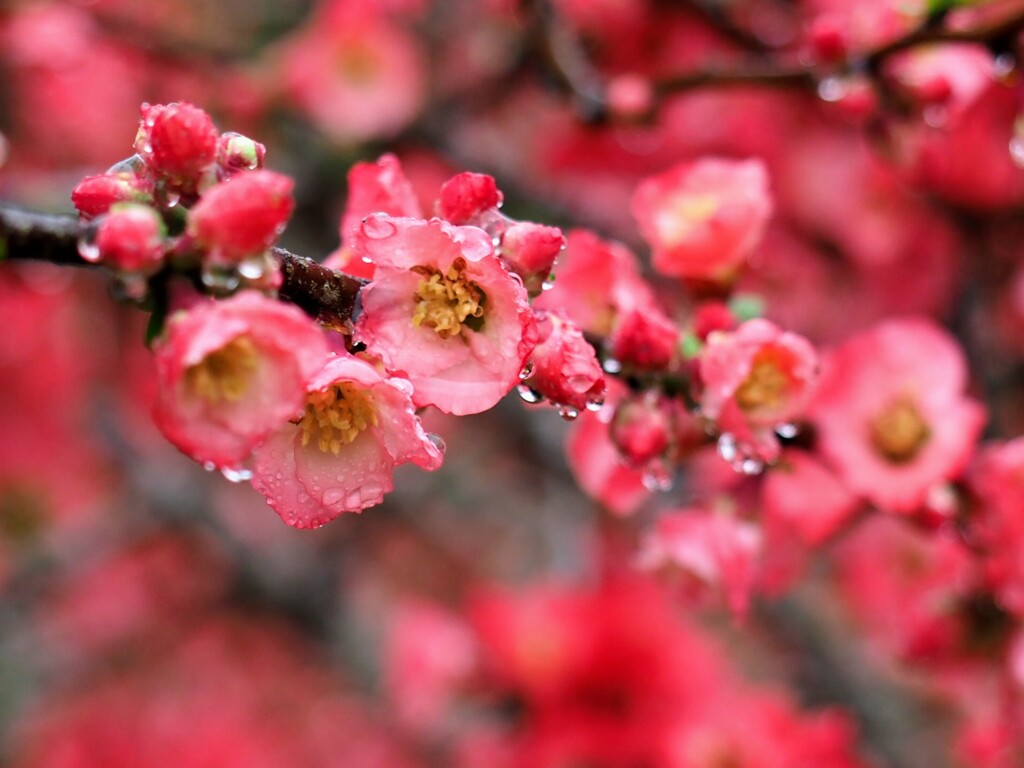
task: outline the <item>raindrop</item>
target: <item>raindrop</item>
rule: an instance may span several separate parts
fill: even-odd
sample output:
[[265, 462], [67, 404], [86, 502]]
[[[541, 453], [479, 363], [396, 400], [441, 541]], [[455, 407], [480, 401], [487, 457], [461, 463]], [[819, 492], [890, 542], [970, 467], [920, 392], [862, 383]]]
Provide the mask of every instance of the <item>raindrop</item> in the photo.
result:
[[364, 219], [362, 225], [362, 231], [368, 238], [380, 240], [388, 238], [396, 234], [397, 230], [396, 225], [382, 216], [378, 215], [374, 215]]
[[135, 154], [111, 166], [107, 171], [108, 174], [138, 175], [144, 171], [146, 167], [144, 160], [140, 155]]
[[746, 457], [734, 465], [734, 469], [745, 475], [756, 475], [761, 473], [765, 466], [764, 462], [751, 457]]
[[81, 234], [78, 239], [77, 244], [78, 254], [86, 261], [94, 263], [100, 261], [100, 249], [96, 242], [96, 239], [100, 222], [103, 217], [99, 217], [83, 229]]
[[602, 363], [602, 367], [605, 372], [611, 374], [616, 374], [621, 373], [623, 367], [621, 362], [612, 358], [606, 358]]
[[737, 458], [739, 454], [737, 443], [735, 436], [730, 433], [724, 433], [719, 436], [717, 443], [717, 453], [725, 462], [733, 463]]
[[250, 281], [260, 280], [266, 274], [267, 264], [263, 254], [242, 260], [237, 266], [238, 274], [243, 278]]
[[337, 488], [327, 489], [322, 498], [324, 505], [330, 507], [342, 502], [345, 497], [345, 491]]
[[239, 483], [251, 480], [253, 476], [253, 472], [248, 469], [240, 467], [231, 468], [227, 467], [221, 469], [221, 473], [225, 479], [233, 483]]
[[837, 102], [843, 98], [847, 93], [848, 89], [847, 85], [840, 77], [825, 77], [818, 84], [817, 91], [818, 95], [823, 101], [830, 102]]
[[137, 304], [143, 303], [148, 297], [149, 286], [146, 276], [137, 272], [117, 272], [113, 277], [110, 290], [114, 299], [121, 302]]
[[216, 464], [211, 461], [207, 461], [202, 464], [204, 470], [208, 472], [212, 472], [212, 471], [216, 470]]
[[427, 433], [427, 437], [432, 444], [443, 454], [446, 450], [446, 444], [444, 439], [439, 435], [435, 433]]
[[579, 410], [570, 406], [562, 406], [558, 408], [559, 415], [565, 420], [572, 421], [579, 417]]
[[519, 377], [521, 381], [528, 379], [533, 374], [534, 370], [534, 364], [532, 360], [529, 360], [524, 366], [519, 373]]
[[673, 481], [672, 476], [664, 462], [656, 459], [648, 463], [643, 472], [641, 479], [643, 485], [648, 491], [655, 492], [665, 492], [672, 489]]
[[164, 206], [169, 209], [176, 207], [180, 201], [182, 195], [177, 190], [164, 190], [163, 199]]
[[603, 408], [605, 401], [603, 397], [593, 400], [587, 402], [586, 407], [587, 410], [593, 412], [599, 412]]
[[799, 428], [796, 424], [790, 423], [784, 423], [776, 426], [774, 430], [779, 437], [786, 439], [794, 438], [799, 433]]
[[542, 291], [547, 291], [552, 289], [555, 284], [556, 276], [554, 272], [551, 272], [544, 281], [541, 286]]
[[517, 388], [517, 392], [520, 398], [527, 403], [534, 404], [542, 402], [544, 398], [540, 393], [528, 386], [524, 385], [519, 385]]
[[1012, 73], [1016, 63], [1016, 58], [1012, 53], [1004, 52], [996, 57], [993, 63], [993, 73], [996, 78], [1001, 80], [1006, 78]]
[[239, 274], [234, 268], [215, 265], [205, 265], [202, 271], [201, 278], [203, 285], [214, 293], [225, 294], [231, 293], [238, 288], [240, 281]]

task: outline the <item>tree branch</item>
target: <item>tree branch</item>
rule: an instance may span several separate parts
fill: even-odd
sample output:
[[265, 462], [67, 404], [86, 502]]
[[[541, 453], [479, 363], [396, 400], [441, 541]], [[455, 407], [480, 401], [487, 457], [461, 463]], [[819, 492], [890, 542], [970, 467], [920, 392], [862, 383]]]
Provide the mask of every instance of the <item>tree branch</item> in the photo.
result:
[[[322, 265], [309, 258], [293, 254], [282, 248], [273, 248], [272, 252], [279, 265], [283, 281], [279, 291], [280, 298], [296, 305], [323, 323], [346, 332], [350, 330], [360, 291], [365, 282]], [[95, 266], [79, 255], [78, 243], [86, 228], [74, 216], [45, 214], [20, 210], [0, 203], [0, 260], [31, 260], [71, 266]]]

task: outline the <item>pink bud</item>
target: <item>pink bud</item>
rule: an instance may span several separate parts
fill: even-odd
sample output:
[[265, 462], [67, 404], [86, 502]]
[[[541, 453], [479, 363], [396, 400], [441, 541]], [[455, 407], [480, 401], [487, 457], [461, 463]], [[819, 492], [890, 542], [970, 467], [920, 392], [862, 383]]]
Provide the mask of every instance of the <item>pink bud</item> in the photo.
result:
[[180, 182], [195, 180], [216, 158], [218, 135], [212, 121], [206, 112], [188, 103], [178, 102], [167, 105], [143, 105], [141, 124], [135, 140], [135, 149], [144, 159], [148, 167], [158, 175]]
[[578, 410], [602, 402], [606, 386], [604, 374], [593, 348], [585, 339], [579, 327], [564, 315], [552, 312], [538, 312], [539, 341], [532, 354], [533, 372], [526, 385], [555, 404]]
[[560, 229], [531, 222], [516, 222], [503, 233], [501, 244], [501, 255], [512, 270], [522, 278], [530, 295], [538, 295], [544, 283], [549, 277], [557, 258], [564, 246], [565, 240]]
[[148, 200], [150, 196], [147, 183], [143, 179], [123, 174], [106, 173], [86, 177], [76, 186], [71, 195], [71, 200], [83, 219], [89, 219], [108, 212], [113, 205], [120, 202], [135, 201], [141, 202]]
[[159, 270], [164, 256], [166, 230], [156, 209], [146, 205], [131, 203], [120, 203], [113, 206], [108, 214], [102, 218], [98, 226], [95, 243], [98, 250], [98, 261], [116, 270], [147, 274], [151, 274]]
[[265, 169], [237, 174], [205, 191], [196, 206], [189, 211], [188, 231], [202, 247], [207, 248], [213, 261], [232, 263], [263, 252], [273, 244], [283, 229], [294, 207], [292, 196], [293, 180], [283, 175]]
[[620, 316], [620, 320], [611, 337], [612, 355], [618, 361], [645, 369], [658, 370], [666, 368], [675, 356], [679, 338], [678, 328], [671, 320], [654, 307], [649, 306], [634, 308]]
[[230, 173], [242, 170], [254, 170], [263, 167], [266, 149], [263, 144], [236, 132], [226, 132], [219, 137], [216, 150], [216, 159], [221, 168]]
[[493, 177], [483, 174], [465, 172], [452, 177], [442, 185], [436, 211], [439, 216], [456, 225], [465, 224], [484, 211], [498, 207], [503, 199], [503, 195], [497, 187]]
[[631, 466], [641, 467], [654, 459], [664, 456], [669, 447], [672, 430], [671, 426], [672, 415], [658, 397], [642, 397], [625, 400], [619, 404], [612, 422], [610, 434], [612, 440]]

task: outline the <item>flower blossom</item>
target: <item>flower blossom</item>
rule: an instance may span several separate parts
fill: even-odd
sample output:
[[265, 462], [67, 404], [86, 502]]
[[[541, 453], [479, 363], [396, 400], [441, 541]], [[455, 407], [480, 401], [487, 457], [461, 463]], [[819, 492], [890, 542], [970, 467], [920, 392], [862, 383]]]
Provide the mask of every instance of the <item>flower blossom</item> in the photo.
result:
[[559, 312], [537, 312], [539, 334], [540, 338], [531, 358], [534, 370], [524, 384], [552, 402], [578, 411], [602, 402], [605, 389], [605, 377], [592, 346], [587, 342], [579, 328], [570, 320]]
[[924, 319], [890, 320], [853, 337], [832, 352], [826, 359], [821, 384], [810, 410], [818, 435], [822, 454], [832, 464], [847, 487], [885, 510], [908, 513], [922, 506], [931, 488], [959, 475], [967, 463], [985, 418], [982, 406], [963, 395], [968, 371], [962, 352], [946, 332]]
[[744, 323], [731, 333], [712, 332], [700, 358], [700, 374], [704, 387], [700, 405], [702, 416], [716, 423], [720, 433], [730, 435], [743, 450], [764, 461], [773, 461], [778, 455], [779, 445], [773, 429], [799, 418], [808, 404], [818, 371], [818, 357], [812, 345], [803, 336], [783, 331], [767, 320], [755, 319]]
[[381, 502], [385, 494], [394, 488], [392, 473], [397, 465], [410, 462], [430, 471], [439, 467], [444, 456], [422, 428], [411, 401], [408, 382], [384, 376], [368, 363], [347, 353], [330, 357], [321, 370], [310, 380], [306, 393], [304, 411], [298, 419], [284, 425], [255, 450], [252, 484], [286, 523], [298, 528], [317, 528], [345, 512], [357, 512]]
[[414, 386], [413, 401], [417, 406], [433, 405], [445, 412], [460, 415], [480, 412], [493, 406], [519, 382], [519, 373], [536, 342], [537, 328], [521, 281], [509, 273], [496, 256], [488, 235], [476, 227], [455, 227], [438, 219], [424, 220], [373, 215], [362, 226], [356, 247], [376, 264], [374, 279], [362, 292], [363, 311], [356, 325], [356, 338], [365, 343], [370, 352], [381, 357], [386, 368], [409, 379]]
[[653, 267], [663, 274], [681, 278], [729, 283], [736, 277], [747, 257], [759, 243], [772, 210], [765, 167], [759, 160], [738, 161], [714, 158], [706, 158], [690, 163], [680, 164], [661, 174], [643, 179], [636, 189], [632, 201], [632, 211], [644, 238], [652, 247]]
[[170, 318], [165, 337], [154, 347], [160, 391], [155, 416], [156, 423], [168, 440], [193, 459], [222, 468], [234, 468], [247, 457], [256, 444], [300, 410], [305, 399], [306, 383], [327, 357], [327, 346], [319, 327], [297, 308], [252, 292], [244, 292], [224, 301], [203, 303]]

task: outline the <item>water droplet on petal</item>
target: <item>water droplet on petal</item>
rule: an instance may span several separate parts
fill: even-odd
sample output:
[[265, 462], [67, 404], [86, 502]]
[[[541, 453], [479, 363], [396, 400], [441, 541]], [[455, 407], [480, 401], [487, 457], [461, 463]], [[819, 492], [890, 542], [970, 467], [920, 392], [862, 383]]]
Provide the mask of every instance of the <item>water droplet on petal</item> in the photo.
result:
[[122, 271], [115, 274], [112, 280], [110, 290], [114, 300], [134, 304], [143, 304], [148, 296], [149, 286], [147, 277], [141, 273]]
[[166, 208], [170, 209], [176, 207], [180, 201], [181, 197], [180, 191], [172, 190], [164, 190], [163, 203]]
[[211, 461], [207, 461], [202, 464], [204, 470], [208, 472], [212, 472], [212, 471], [216, 470], [216, 464]]
[[95, 263], [100, 260], [100, 249], [96, 243], [96, 239], [100, 223], [103, 218], [102, 216], [95, 219], [83, 228], [77, 242], [77, 247], [79, 255], [85, 260], [89, 262]]
[[533, 374], [534, 370], [534, 364], [532, 360], [529, 360], [524, 366], [521, 370], [519, 374], [520, 380], [526, 380]]
[[817, 91], [818, 95], [823, 101], [830, 102], [837, 102], [843, 98], [846, 94], [848, 89], [847, 85], [840, 77], [826, 77], [818, 83]]
[[324, 494], [322, 501], [325, 506], [334, 506], [342, 502], [345, 498], [345, 494], [344, 490], [337, 488], [328, 489]]
[[221, 469], [221, 473], [224, 478], [233, 483], [239, 483], [251, 480], [253, 476], [253, 472], [249, 469], [242, 467], [227, 467]]
[[623, 367], [621, 362], [612, 358], [606, 358], [602, 363], [602, 367], [605, 372], [613, 375], [621, 372]]
[[146, 165], [142, 157], [138, 154], [135, 154], [111, 166], [107, 171], [108, 174], [114, 174], [137, 175], [142, 173], [145, 169]]
[[993, 74], [998, 79], [1004, 79], [1010, 75], [1016, 65], [1016, 58], [1013, 53], [1005, 52], [995, 58], [993, 64]]
[[587, 410], [595, 413], [600, 411], [603, 407], [606, 400], [602, 397], [597, 399], [593, 400], [587, 402], [586, 407]]
[[540, 393], [526, 385], [519, 385], [517, 388], [517, 392], [520, 398], [527, 403], [534, 404], [542, 402], [544, 398]]
[[240, 278], [236, 268], [219, 265], [204, 265], [201, 276], [201, 280], [204, 286], [215, 294], [228, 294], [237, 289], [240, 283]]
[[241, 261], [237, 266], [238, 275], [247, 280], [253, 281], [261, 279], [266, 272], [267, 265], [264, 253]]
[[922, 115], [924, 122], [929, 126], [935, 128], [941, 128], [946, 124], [949, 116], [948, 110], [944, 105], [934, 104], [924, 108]]
[[664, 461], [655, 459], [648, 463], [644, 468], [641, 480], [643, 485], [648, 491], [655, 492], [664, 492], [670, 490], [673, 484], [673, 477]]
[[572, 421], [579, 417], [579, 410], [570, 406], [561, 406], [558, 410], [559, 415], [565, 420]]
[[750, 457], [746, 457], [734, 465], [734, 469], [745, 475], [756, 475], [761, 473], [766, 465], [763, 461]]
[[554, 272], [551, 272], [544, 281], [541, 286], [542, 291], [547, 291], [553, 288], [555, 284], [556, 276]]
[[734, 435], [730, 433], [724, 433], [719, 436], [717, 443], [717, 452], [720, 458], [727, 462], [732, 463], [737, 459], [738, 453], [737, 443]]
[[446, 444], [444, 439], [439, 435], [435, 433], [427, 433], [427, 438], [440, 452], [444, 453], [446, 450]]
[[786, 439], [790, 439], [796, 436], [799, 432], [799, 428], [796, 424], [790, 423], [784, 423], [776, 426], [774, 430], [779, 437]]
[[397, 228], [395, 224], [383, 217], [379, 216], [370, 216], [363, 220], [362, 227], [362, 233], [369, 238], [379, 240], [386, 239], [392, 236], [397, 232]]

